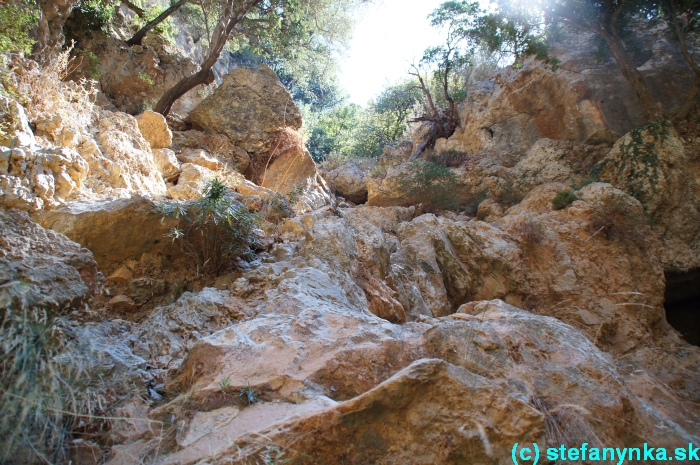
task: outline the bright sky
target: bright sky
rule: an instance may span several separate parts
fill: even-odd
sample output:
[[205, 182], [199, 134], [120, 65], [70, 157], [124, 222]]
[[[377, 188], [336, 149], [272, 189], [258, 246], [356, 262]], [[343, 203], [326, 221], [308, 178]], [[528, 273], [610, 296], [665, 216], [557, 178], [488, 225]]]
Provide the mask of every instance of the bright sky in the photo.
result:
[[375, 4], [366, 7], [355, 28], [347, 56], [341, 59], [340, 82], [348, 93], [352, 102], [363, 105], [380, 92], [385, 85], [407, 76], [407, 72], [412, 61], [421, 59], [424, 50], [430, 46], [441, 44], [444, 39], [441, 33], [430, 26], [427, 16], [445, 0], [376, 0]]

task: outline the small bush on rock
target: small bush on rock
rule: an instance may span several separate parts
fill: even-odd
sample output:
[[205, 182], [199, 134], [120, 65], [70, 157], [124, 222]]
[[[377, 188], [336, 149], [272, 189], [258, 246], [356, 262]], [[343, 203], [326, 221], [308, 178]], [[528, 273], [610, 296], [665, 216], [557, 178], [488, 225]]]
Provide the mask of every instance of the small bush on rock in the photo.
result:
[[209, 181], [203, 191], [203, 198], [194, 201], [163, 203], [156, 205], [156, 211], [166, 217], [180, 218], [185, 225], [181, 228], [173, 228], [167, 236], [180, 247], [183, 252], [195, 259], [200, 273], [216, 274], [231, 266], [236, 258], [250, 259], [254, 257], [257, 240], [252, 233], [258, 221], [258, 215], [254, 212], [249, 211], [247, 207], [226, 196], [228, 188], [216, 178]]
[[565, 208], [572, 203], [577, 199], [576, 195], [572, 192], [567, 190], [568, 191], [563, 191], [558, 193], [552, 200], [553, 205], [556, 210], [560, 210]]
[[509, 207], [520, 203], [523, 199], [524, 195], [515, 185], [512, 180], [507, 180], [492, 192], [492, 198], [505, 207]]
[[430, 162], [411, 161], [408, 165], [414, 172], [413, 176], [403, 174], [398, 177], [399, 188], [407, 198], [423, 203], [427, 210], [454, 210], [460, 205], [460, 199], [456, 196], [459, 189], [459, 182], [456, 174], [444, 165]]
[[644, 244], [648, 230], [646, 222], [642, 213], [630, 209], [628, 204], [622, 198], [607, 198], [601, 204], [597, 206], [596, 211], [591, 220], [590, 229], [594, 235], [603, 234], [607, 239], [612, 240], [616, 239], [625, 242], [632, 242], [638, 245]]
[[545, 237], [544, 229], [541, 223], [531, 218], [527, 218], [516, 226], [514, 233], [520, 237], [522, 245], [526, 248], [530, 248], [542, 243]]

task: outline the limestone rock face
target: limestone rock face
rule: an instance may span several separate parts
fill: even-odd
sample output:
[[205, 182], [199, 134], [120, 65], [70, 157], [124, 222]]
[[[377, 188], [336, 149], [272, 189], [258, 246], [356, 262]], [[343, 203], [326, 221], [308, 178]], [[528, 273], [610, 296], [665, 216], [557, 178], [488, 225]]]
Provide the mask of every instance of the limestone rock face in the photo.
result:
[[[540, 442], [544, 437], [544, 417], [526, 403], [517, 401], [489, 383], [486, 379], [438, 359], [422, 359], [412, 364], [372, 390], [345, 403], [285, 421], [264, 430], [275, 443], [290, 444], [294, 441], [296, 446], [287, 456], [291, 463], [301, 463], [305, 460], [321, 463], [339, 463], [346, 457], [352, 457], [361, 463], [414, 464], [445, 463], [449, 464], [468, 463], [478, 464], [505, 463], [510, 455], [511, 445], [521, 439], [528, 442]], [[240, 440], [245, 456], [257, 456], [251, 436], [245, 436]], [[457, 412], [474, 412], [466, 426], [463, 418]], [[441, 440], [446, 435], [453, 440], [444, 445]], [[440, 414], [441, 407], [454, 414]], [[432, 411], [435, 421], [427, 424]], [[213, 463], [222, 463], [223, 455]], [[513, 420], [509, 425], [506, 420], [508, 416]], [[279, 433], [286, 429], [284, 436]]]
[[197, 340], [232, 325], [238, 320], [247, 316], [249, 311], [241, 299], [233, 296], [226, 290], [221, 291], [211, 288], [206, 288], [198, 293], [186, 292], [174, 303], [152, 313], [141, 325], [136, 336], [137, 342], [132, 349], [135, 355], [148, 359], [156, 360], [160, 366], [166, 366], [177, 369], [190, 349]]
[[30, 146], [35, 143], [35, 138], [30, 126], [25, 110], [20, 104], [15, 101], [5, 97], [0, 97], [0, 119], [3, 125], [3, 130], [0, 134], [0, 146], [13, 148], [23, 146]]
[[86, 150], [86, 157], [93, 173], [96, 178], [106, 183], [113, 189], [124, 189], [130, 192], [160, 196], [165, 195], [165, 184], [161, 175], [156, 166], [151, 147], [147, 140], [142, 136], [135, 118], [124, 113], [102, 112], [98, 125], [97, 146], [90, 150]]
[[290, 127], [296, 130], [302, 126], [301, 115], [288, 92], [271, 69], [265, 65], [260, 65], [258, 69], [238, 67], [225, 76], [221, 85], [189, 114], [189, 120], [194, 126], [209, 132], [224, 134], [235, 144], [248, 152], [261, 153], [269, 151], [275, 141], [275, 131], [281, 128]]
[[[442, 148], [471, 153], [478, 150], [507, 151], [521, 156], [538, 140], [544, 138], [594, 145], [604, 143], [612, 145], [619, 136], [645, 123], [641, 108], [631, 86], [611, 58], [601, 63], [597, 60], [593, 33], [571, 33], [551, 53], [561, 61], [556, 71], [533, 59], [526, 60], [521, 70], [504, 69], [488, 80], [478, 83], [469, 90], [469, 96], [460, 108], [461, 126]], [[672, 39], [668, 31], [658, 29], [653, 33], [639, 32], [640, 48], [647, 51], [637, 64], [654, 94], [666, 109], [682, 107], [682, 99], [692, 82], [693, 74], [676, 47], [671, 45]]]
[[3, 204], [8, 207], [17, 208], [30, 211], [36, 211], [43, 208], [55, 206], [68, 200], [76, 194], [82, 186], [88, 176], [89, 170], [88, 163], [75, 151], [64, 147], [48, 148], [34, 146], [10, 149], [0, 146], [0, 193]]
[[165, 118], [161, 115], [150, 110], [147, 110], [136, 117], [140, 131], [144, 137], [149, 143], [152, 149], [158, 149], [169, 148], [172, 144], [172, 133], [167, 124]]
[[61, 233], [91, 250], [100, 268], [109, 274], [120, 264], [129, 259], [138, 260], [144, 252], [163, 253], [168, 245], [165, 236], [177, 223], [168, 219], [161, 223], [162, 216], [155, 212], [153, 200], [142, 197], [135, 197], [126, 199], [71, 202], [51, 211], [38, 212], [36, 219], [45, 227]]
[[334, 183], [336, 192], [348, 200], [355, 203], [364, 203], [367, 199], [367, 188], [365, 180], [365, 175], [355, 164], [346, 164], [337, 168], [329, 174]]
[[0, 208], [0, 287], [0, 308], [7, 308], [23, 301], [29, 306], [46, 306], [59, 308], [69, 304], [77, 305], [97, 290], [102, 278], [97, 272], [97, 264], [93, 258], [91, 252], [63, 235], [50, 230], [46, 230], [32, 221], [26, 212]]
[[654, 232], [660, 239], [663, 245], [662, 262], [666, 271], [677, 272], [685, 272], [700, 267], [700, 212], [697, 207], [700, 203], [700, 181], [687, 167], [689, 163], [684, 151], [683, 143], [673, 129], [659, 125], [653, 125], [642, 129], [634, 130], [618, 141], [605, 159], [599, 163], [600, 176], [614, 185], [640, 200]]
[[177, 185], [168, 188], [168, 193], [174, 200], [192, 200], [201, 198], [202, 192], [206, 182], [216, 177], [216, 173], [200, 165], [191, 163], [182, 163], [181, 170]]
[[180, 171], [180, 164], [175, 154], [172, 150], [166, 148], [164, 149], [154, 149], [153, 152], [155, 163], [164, 180], [169, 180], [177, 176]]

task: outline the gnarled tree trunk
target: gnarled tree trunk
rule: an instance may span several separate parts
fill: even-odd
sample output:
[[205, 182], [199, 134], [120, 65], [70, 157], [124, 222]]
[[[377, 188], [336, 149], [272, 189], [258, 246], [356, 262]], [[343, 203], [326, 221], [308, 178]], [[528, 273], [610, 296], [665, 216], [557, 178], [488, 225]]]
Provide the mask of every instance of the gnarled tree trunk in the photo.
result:
[[637, 70], [636, 66], [624, 47], [621, 40], [614, 27], [609, 27], [598, 33], [607, 43], [623, 75], [632, 86], [641, 106], [645, 116], [648, 120], [652, 120], [660, 116], [660, 110], [650, 91], [649, 87], [641, 73]]
[[167, 116], [175, 102], [190, 90], [198, 85], [213, 82], [212, 69], [219, 57], [234, 28], [243, 20], [250, 10], [265, 0], [244, 0], [240, 1], [230, 0], [224, 0], [222, 7], [222, 13], [212, 34], [209, 51], [198, 72], [184, 78], [166, 91], [154, 107], [154, 111]]
[[[167, 9], [163, 11], [160, 15], [148, 23], [142, 28], [131, 38], [126, 43], [131, 46], [136, 45], [140, 45], [147, 34], [154, 28], [164, 21], [171, 15], [182, 7], [189, 0], [180, 0], [173, 4]], [[136, 11], [137, 15], [138, 11]]]

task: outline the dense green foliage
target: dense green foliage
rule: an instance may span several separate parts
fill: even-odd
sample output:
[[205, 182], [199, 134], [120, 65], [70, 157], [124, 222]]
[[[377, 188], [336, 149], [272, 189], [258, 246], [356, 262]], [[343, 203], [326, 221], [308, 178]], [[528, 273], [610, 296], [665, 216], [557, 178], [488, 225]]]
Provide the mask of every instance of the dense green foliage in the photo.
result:
[[257, 243], [252, 233], [258, 221], [257, 215], [242, 205], [226, 196], [228, 188], [216, 178], [209, 181], [204, 189], [202, 198], [194, 201], [161, 203], [156, 206], [156, 211], [166, 217], [181, 218], [181, 227], [174, 227], [167, 236], [185, 253], [194, 259], [200, 273], [207, 274], [211, 273], [216, 274], [233, 265], [234, 260], [238, 258], [249, 259], [254, 257], [254, 249]]
[[399, 176], [398, 181], [399, 187], [407, 199], [411, 199], [417, 203], [423, 203], [425, 209], [429, 211], [442, 210], [456, 210], [461, 206], [462, 200], [458, 195], [459, 183], [457, 176], [450, 168], [438, 163], [413, 161], [408, 164], [413, 174], [406, 174]]
[[30, 30], [36, 25], [38, 18], [38, 11], [33, 2], [25, 0], [11, 0], [0, 4], [0, 52], [20, 52], [29, 53], [35, 41], [29, 37]]
[[99, 31], [107, 32], [116, 6], [114, 0], [82, 0], [77, 3], [63, 29], [69, 44], [72, 40], [79, 44], [82, 37], [90, 37], [94, 32]]
[[556, 210], [560, 210], [565, 208], [572, 203], [577, 199], [576, 195], [572, 192], [567, 190], [558, 193], [552, 200], [552, 204]]
[[366, 108], [343, 101], [329, 108], [322, 108], [314, 113], [313, 108], [308, 112], [307, 125], [308, 148], [315, 160], [322, 161], [330, 154], [347, 159], [357, 159], [378, 158], [386, 145], [393, 144], [403, 139], [407, 129], [406, 124], [421, 99], [420, 91], [412, 80], [406, 80], [386, 87], [377, 98], [369, 102]]
[[430, 15], [431, 23], [435, 26], [446, 27], [448, 31], [448, 40], [456, 44], [460, 38], [463, 51], [456, 56], [469, 57], [476, 48], [482, 47], [490, 53], [498, 53], [501, 64], [514, 62], [517, 68], [527, 56], [535, 55], [541, 59], [549, 61], [543, 24], [535, 12], [525, 9], [522, 5], [518, 6], [505, 2], [497, 2], [497, 11], [487, 11], [482, 9], [478, 3], [465, 0], [445, 2]]

